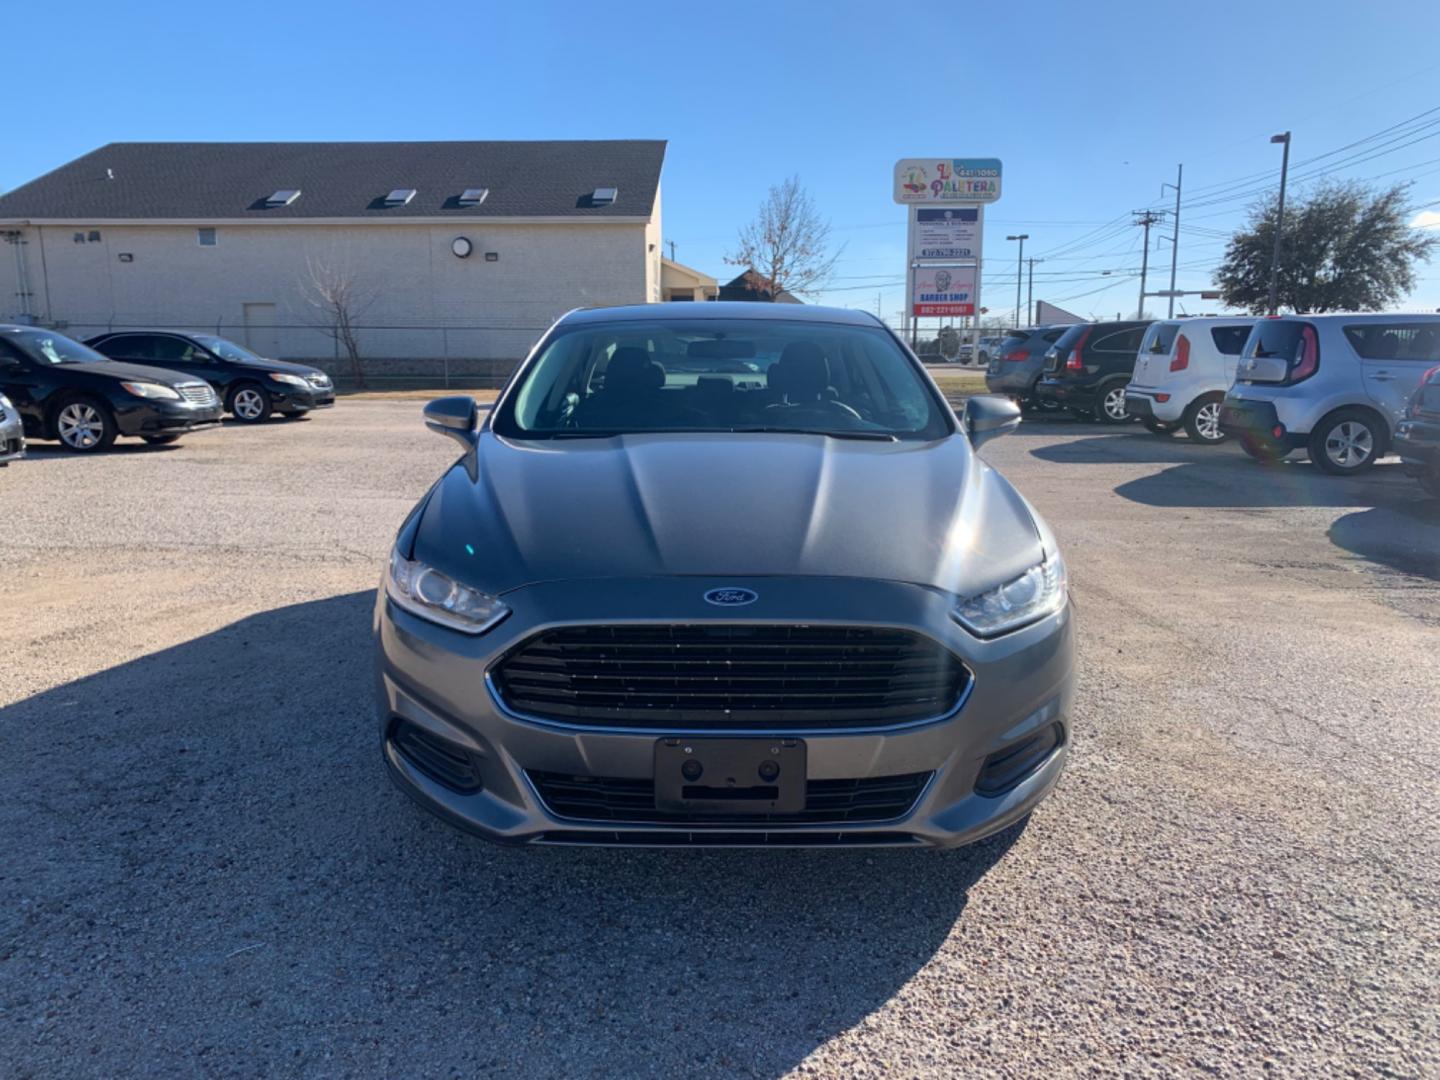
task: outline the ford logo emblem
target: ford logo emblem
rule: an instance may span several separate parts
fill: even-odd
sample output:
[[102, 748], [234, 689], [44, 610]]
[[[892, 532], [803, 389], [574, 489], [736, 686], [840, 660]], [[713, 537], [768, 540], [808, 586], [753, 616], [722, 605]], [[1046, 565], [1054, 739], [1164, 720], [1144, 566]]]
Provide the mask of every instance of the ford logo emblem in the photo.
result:
[[742, 588], [718, 588], [707, 591], [704, 595], [704, 600], [708, 603], [719, 606], [741, 606], [750, 604], [758, 600], [758, 594], [750, 589]]

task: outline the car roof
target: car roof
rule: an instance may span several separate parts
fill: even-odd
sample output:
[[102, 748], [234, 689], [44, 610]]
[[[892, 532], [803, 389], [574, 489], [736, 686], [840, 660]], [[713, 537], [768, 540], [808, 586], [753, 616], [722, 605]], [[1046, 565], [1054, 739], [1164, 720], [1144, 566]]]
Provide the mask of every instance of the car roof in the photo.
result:
[[781, 304], [745, 301], [723, 301], [695, 302], [691, 301], [577, 309], [564, 315], [557, 323], [566, 325], [591, 324], [630, 321], [759, 320], [798, 322], [832, 323], [868, 326], [885, 326], [871, 311], [798, 304]]
[[1265, 317], [1257, 317], [1257, 321], [1291, 321], [1320, 322], [1343, 321], [1349, 323], [1400, 321], [1412, 322], [1416, 321], [1440, 323], [1440, 314], [1429, 312], [1370, 312], [1366, 313], [1339, 313], [1305, 314], [1293, 313], [1284, 315]]
[[1163, 320], [1165, 322], [1173, 322], [1179, 325], [1185, 325], [1191, 323], [1196, 323], [1208, 326], [1251, 326], [1262, 317], [1256, 316], [1192, 316]]

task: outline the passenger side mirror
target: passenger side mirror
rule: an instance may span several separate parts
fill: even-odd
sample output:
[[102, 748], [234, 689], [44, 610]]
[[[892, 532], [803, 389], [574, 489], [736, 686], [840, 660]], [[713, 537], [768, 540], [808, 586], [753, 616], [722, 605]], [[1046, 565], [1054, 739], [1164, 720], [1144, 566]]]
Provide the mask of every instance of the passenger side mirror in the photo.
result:
[[1000, 395], [987, 394], [971, 396], [966, 402], [962, 417], [962, 423], [973, 447], [977, 448], [993, 438], [1014, 431], [1021, 423], [1021, 410], [1010, 398]]
[[468, 450], [474, 446], [478, 440], [476, 431], [478, 411], [475, 400], [468, 396], [450, 396], [434, 399], [425, 405], [423, 412], [427, 428], [454, 439]]

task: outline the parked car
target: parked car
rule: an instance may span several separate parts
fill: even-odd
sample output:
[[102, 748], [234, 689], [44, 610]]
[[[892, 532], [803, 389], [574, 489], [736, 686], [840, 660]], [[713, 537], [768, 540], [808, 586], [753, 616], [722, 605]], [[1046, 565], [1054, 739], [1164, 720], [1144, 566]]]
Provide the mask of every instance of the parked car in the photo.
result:
[[33, 327], [0, 325], [0, 391], [7, 395], [20, 414], [26, 436], [37, 439], [58, 439], [68, 450], [91, 453], [107, 450], [119, 435], [135, 436], [152, 445], [173, 443], [186, 433], [219, 425], [222, 407], [214, 390], [207, 383], [173, 371], [113, 361], [89, 348], [52, 330]]
[[1389, 451], [1396, 426], [1405, 418], [1407, 403], [1427, 370], [1440, 361], [1440, 316], [1395, 314], [1329, 314], [1284, 316], [1258, 320], [1244, 345], [1234, 385], [1224, 399], [1220, 420], [1222, 429], [1236, 436], [1249, 455], [1272, 461], [1304, 446], [1312, 462], [1329, 474], [1352, 475], [1365, 471]]
[[1195, 318], [1152, 323], [1142, 340], [1132, 380], [1126, 390], [1127, 411], [1156, 433], [1168, 433], [1182, 427], [1191, 440], [1204, 444], [1217, 444], [1229, 438], [1219, 425], [1219, 413], [1226, 391], [1233, 382], [1240, 352], [1256, 320], [1252, 318]]
[[1043, 371], [1046, 351], [1059, 340], [1069, 327], [1061, 325], [1036, 327], [1012, 330], [1001, 342], [987, 363], [986, 384], [988, 391], [1009, 396], [1023, 406], [1031, 408], [1053, 408], [1049, 402], [1040, 402], [1035, 392], [1036, 385]]
[[1004, 336], [987, 336], [978, 339], [974, 352], [974, 362], [981, 365], [988, 365], [993, 357], [997, 355], [1004, 340]]
[[24, 456], [26, 445], [22, 420], [18, 411], [13, 404], [4, 394], [0, 392], [0, 467], [4, 467], [12, 461]]
[[1440, 499], [1440, 364], [1425, 372], [1419, 385], [1410, 397], [1405, 418], [1397, 425], [1395, 433], [1395, 450], [1399, 453], [1407, 473], [1415, 477], [1427, 493]]
[[103, 354], [118, 360], [166, 368], [202, 379], [214, 386], [228, 412], [244, 423], [258, 423], [269, 419], [273, 412], [291, 418], [334, 405], [334, 386], [329, 376], [315, 367], [266, 359], [233, 341], [207, 334], [172, 331], [145, 331], [110, 332], [90, 339], [88, 344]]
[[1070, 410], [1077, 419], [1095, 419], [1108, 423], [1123, 423], [1131, 419], [1126, 406], [1126, 389], [1135, 367], [1138, 350], [1150, 320], [1099, 322], [1070, 326], [1045, 354], [1045, 369], [1036, 387], [1037, 398]]
[[[869, 313], [814, 307], [720, 303], [583, 310], [564, 316], [545, 335], [482, 421], [471, 397], [442, 398], [425, 406], [426, 425], [457, 440], [464, 451], [401, 526], [376, 604], [377, 696], [384, 757], [399, 786], [450, 823], [500, 842], [674, 845], [960, 845], [1018, 821], [1048, 793], [1064, 765], [1074, 692], [1073, 628], [1063, 564], [1050, 528], [974, 448], [1020, 422], [1014, 403], [985, 394], [970, 398], [958, 423], [927, 375], [892, 331]], [[665, 364], [674, 357], [721, 362], [727, 355], [753, 359], [764, 378], [725, 372], [673, 379]]]

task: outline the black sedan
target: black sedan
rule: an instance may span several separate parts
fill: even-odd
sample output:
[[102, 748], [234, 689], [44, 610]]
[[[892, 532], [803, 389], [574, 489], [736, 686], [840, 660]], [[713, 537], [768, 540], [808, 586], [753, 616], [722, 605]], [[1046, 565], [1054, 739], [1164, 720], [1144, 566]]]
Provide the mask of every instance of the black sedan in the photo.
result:
[[191, 332], [146, 330], [108, 333], [88, 340], [87, 345], [116, 360], [165, 368], [201, 379], [215, 387], [227, 410], [244, 423], [260, 423], [275, 413], [294, 418], [334, 404], [334, 388], [330, 377], [313, 367], [262, 358], [241, 345], [217, 336]]
[[136, 436], [151, 444], [175, 443], [184, 433], [218, 425], [222, 406], [213, 388], [205, 382], [171, 371], [116, 362], [52, 330], [33, 327], [0, 325], [0, 392], [7, 396], [21, 417], [25, 436], [37, 439], [58, 439], [66, 448], [78, 452], [98, 452], [109, 448], [119, 435]]

